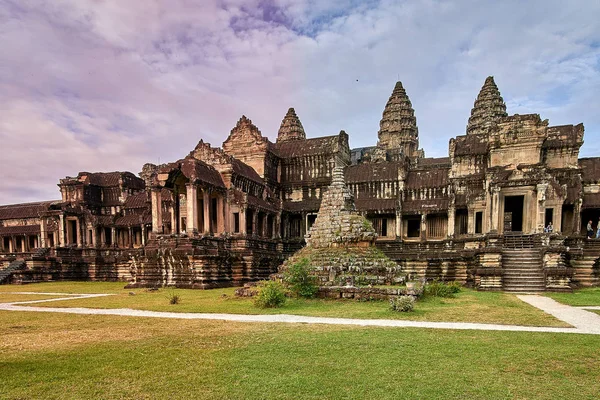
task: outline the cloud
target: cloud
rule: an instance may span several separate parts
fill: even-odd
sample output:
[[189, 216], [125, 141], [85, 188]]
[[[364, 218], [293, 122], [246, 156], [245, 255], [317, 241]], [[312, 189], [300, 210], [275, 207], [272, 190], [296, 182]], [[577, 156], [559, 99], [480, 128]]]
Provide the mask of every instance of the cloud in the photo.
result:
[[201, 138], [220, 146], [242, 113], [250, 117], [264, 134], [273, 140], [288, 107], [295, 107], [310, 138], [347, 130], [353, 147], [375, 145], [382, 111], [397, 79], [401, 79], [415, 108], [422, 146], [429, 156], [446, 156], [449, 137], [463, 134], [471, 108], [486, 75], [494, 75], [511, 113], [538, 112], [553, 125], [585, 122], [586, 140], [581, 156], [599, 155], [600, 105], [597, 94], [600, 88], [600, 26], [596, 22], [600, 3], [577, 1], [460, 1], [414, 0], [399, 1], [244, 0], [148, 0], [141, 2], [85, 0], [57, 0], [50, 2], [27, 0], [0, 0], [0, 141], [2, 145], [0, 203], [58, 198], [56, 184], [61, 177], [83, 171], [140, 170], [144, 162], [171, 161], [185, 156]]

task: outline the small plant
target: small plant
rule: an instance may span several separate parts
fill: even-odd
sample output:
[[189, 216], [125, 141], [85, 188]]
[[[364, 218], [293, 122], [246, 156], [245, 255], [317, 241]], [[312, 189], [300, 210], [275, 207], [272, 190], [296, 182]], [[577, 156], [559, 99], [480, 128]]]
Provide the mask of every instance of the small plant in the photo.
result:
[[263, 308], [278, 308], [284, 305], [286, 298], [285, 293], [285, 289], [281, 283], [274, 281], [262, 281], [258, 283], [258, 293], [255, 298], [254, 303], [256, 307]]
[[364, 218], [362, 222], [362, 227], [364, 231], [373, 231], [374, 229], [372, 224], [368, 219]]
[[457, 282], [446, 283], [435, 280], [425, 286], [424, 293], [427, 296], [448, 298], [452, 298], [457, 293], [461, 291], [461, 285]]
[[297, 296], [307, 298], [311, 298], [315, 296], [318, 291], [317, 278], [310, 274], [310, 260], [306, 257], [301, 259], [297, 262], [290, 265], [286, 272], [285, 271], [283, 280], [290, 290], [293, 293]]
[[415, 300], [413, 296], [400, 296], [396, 297], [393, 297], [389, 299], [390, 305], [390, 310], [398, 312], [411, 312], [414, 308]]
[[181, 301], [181, 297], [178, 293], [177, 295], [174, 290], [172, 290], [168, 293], [167, 297], [169, 301], [169, 304], [174, 305], [179, 304]]

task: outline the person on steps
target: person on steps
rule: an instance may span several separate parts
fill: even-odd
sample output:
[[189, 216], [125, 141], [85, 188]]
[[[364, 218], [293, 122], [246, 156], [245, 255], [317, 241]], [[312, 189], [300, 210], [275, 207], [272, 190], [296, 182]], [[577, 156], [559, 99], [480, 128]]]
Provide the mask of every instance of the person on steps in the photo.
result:
[[594, 236], [594, 231], [592, 227], [592, 220], [589, 220], [589, 221], [587, 225], [587, 238], [590, 239]]

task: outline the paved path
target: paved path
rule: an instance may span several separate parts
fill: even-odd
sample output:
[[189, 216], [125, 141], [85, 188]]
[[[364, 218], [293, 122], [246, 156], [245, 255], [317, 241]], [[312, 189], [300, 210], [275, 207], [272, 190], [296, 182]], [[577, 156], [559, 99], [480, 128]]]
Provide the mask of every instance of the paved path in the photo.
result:
[[592, 309], [596, 307], [575, 307], [562, 304], [550, 298], [537, 295], [517, 295], [518, 298], [539, 309], [565, 322], [586, 333], [600, 334], [600, 315], [586, 310], [583, 308]]
[[31, 304], [49, 301], [71, 300], [75, 298], [90, 298], [110, 295], [104, 294], [84, 294], [80, 295], [70, 294], [66, 297], [52, 299], [6, 303], [0, 303], [0, 310], [11, 311], [42, 312], [93, 315], [107, 315], [137, 317], [183, 319], [219, 320], [238, 322], [293, 323], [343, 325], [386, 327], [407, 327], [441, 329], [469, 330], [508, 331], [595, 334], [600, 334], [600, 316], [574, 307], [566, 306], [560, 304], [551, 299], [539, 296], [517, 296], [523, 300], [573, 325], [573, 328], [538, 327], [494, 324], [433, 322], [398, 320], [356, 319], [315, 317], [280, 314], [276, 315], [251, 315], [235, 314], [162, 312], [127, 309], [62, 308], [27, 306]]

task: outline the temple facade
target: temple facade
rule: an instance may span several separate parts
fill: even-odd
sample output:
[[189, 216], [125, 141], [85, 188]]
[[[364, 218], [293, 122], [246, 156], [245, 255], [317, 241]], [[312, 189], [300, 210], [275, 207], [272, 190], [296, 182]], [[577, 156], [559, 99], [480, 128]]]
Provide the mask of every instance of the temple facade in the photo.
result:
[[335, 171], [342, 170], [347, 188], [353, 196], [356, 210], [371, 222], [377, 235], [376, 245], [408, 273], [430, 279], [457, 280], [482, 289], [525, 290], [566, 290], [600, 283], [600, 245], [586, 238], [586, 225], [591, 219], [595, 230], [600, 217], [600, 158], [578, 158], [584, 135], [584, 124], [552, 126], [537, 114], [509, 115], [494, 78], [488, 77], [475, 101], [464, 134], [450, 140], [448, 157], [427, 158], [420, 147], [417, 119], [406, 90], [398, 81], [383, 111], [376, 146], [350, 149], [347, 133], [309, 139], [293, 107], [284, 116], [274, 144], [251, 121], [243, 115], [220, 148], [201, 141], [182, 159], [162, 165], [145, 164], [137, 177], [130, 172], [84, 173], [59, 180], [61, 200], [0, 206], [0, 261], [5, 281], [22, 282], [56, 279], [124, 280], [132, 286], [170, 285], [200, 288], [238, 285], [247, 281], [268, 278], [284, 260], [305, 245]]

